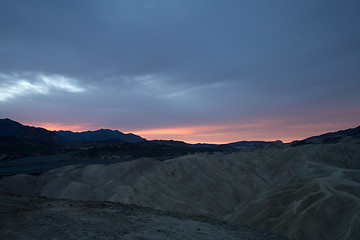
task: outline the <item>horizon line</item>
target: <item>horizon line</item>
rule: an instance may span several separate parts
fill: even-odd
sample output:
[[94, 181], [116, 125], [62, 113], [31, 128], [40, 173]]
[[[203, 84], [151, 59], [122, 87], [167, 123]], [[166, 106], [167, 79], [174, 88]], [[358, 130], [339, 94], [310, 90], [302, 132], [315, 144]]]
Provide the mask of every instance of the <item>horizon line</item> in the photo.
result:
[[[241, 133], [231, 133], [228, 128], [232, 129], [226, 124], [222, 126], [218, 125], [210, 125], [183, 127], [167, 128], [154, 128], [125, 131], [122, 131], [117, 128], [98, 126], [88, 123], [69, 124], [48, 122], [32, 122], [26, 121], [29, 123], [20, 123], [24, 125], [43, 128], [50, 131], [69, 131], [79, 133], [89, 131], [96, 131], [101, 129], [121, 132], [125, 134], [132, 134], [137, 135], [149, 141], [156, 140], [168, 140], [179, 141], [192, 144], [225, 144], [244, 141], [260, 141], [273, 142], [279, 140], [285, 143], [290, 143], [294, 141], [300, 141], [313, 136], [317, 136], [328, 133], [349, 129], [356, 128], [356, 127], [347, 128], [343, 127], [323, 124], [323, 125], [310, 125], [311, 128], [305, 129], [308, 131], [298, 131], [303, 129], [303, 125], [297, 126], [283, 127], [279, 130], [287, 130], [281, 133], [276, 132], [277, 129], [273, 130], [259, 125], [263, 128], [258, 129], [256, 124], [242, 126]], [[274, 131], [278, 136], [283, 133], [283, 137], [275, 137]], [[292, 130], [291, 135], [289, 134], [289, 130]], [[322, 130], [317, 127], [322, 126]], [[269, 136], [264, 136], [267, 132]], [[5, 118], [13, 121], [11, 118]], [[285, 136], [287, 132], [289, 136]]]

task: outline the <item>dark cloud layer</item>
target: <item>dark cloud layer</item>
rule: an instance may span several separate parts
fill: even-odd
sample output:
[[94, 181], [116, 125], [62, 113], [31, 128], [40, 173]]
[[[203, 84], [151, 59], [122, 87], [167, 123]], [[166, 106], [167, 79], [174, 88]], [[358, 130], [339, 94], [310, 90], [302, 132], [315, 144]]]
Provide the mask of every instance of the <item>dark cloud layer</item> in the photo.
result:
[[[291, 119], [298, 115], [310, 123], [342, 122], [345, 127], [360, 121], [360, 117], [348, 114], [359, 114], [360, 97], [357, 91], [360, 87], [360, 40], [359, 15], [360, 3], [354, 0], [344, 1], [264, 1], [210, 0], [198, 1], [146, 0], [98, 1], [25, 1], [3, 0], [0, 4], [0, 97], [1, 117], [10, 117], [27, 122], [87, 123], [91, 125], [129, 130], [171, 128], [185, 126], [243, 124], [258, 119]], [[334, 111], [336, 118], [329, 121], [326, 116]]]

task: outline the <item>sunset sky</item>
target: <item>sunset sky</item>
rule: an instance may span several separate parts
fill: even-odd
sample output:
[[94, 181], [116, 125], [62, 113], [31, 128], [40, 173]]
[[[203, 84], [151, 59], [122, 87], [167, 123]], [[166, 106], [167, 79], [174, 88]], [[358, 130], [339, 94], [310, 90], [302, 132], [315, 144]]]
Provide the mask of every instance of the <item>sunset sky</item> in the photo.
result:
[[0, 5], [0, 118], [9, 118], [27, 125], [40, 126], [52, 130], [67, 130], [80, 131], [106, 128], [138, 134], [148, 139], [171, 139], [192, 142], [224, 143], [245, 140], [280, 140], [287, 142], [327, 132], [360, 126], [360, 0], [305, 0], [301, 1], [283, 0], [124, 0], [74, 0], [64, 1], [46, 0], [1, 0]]

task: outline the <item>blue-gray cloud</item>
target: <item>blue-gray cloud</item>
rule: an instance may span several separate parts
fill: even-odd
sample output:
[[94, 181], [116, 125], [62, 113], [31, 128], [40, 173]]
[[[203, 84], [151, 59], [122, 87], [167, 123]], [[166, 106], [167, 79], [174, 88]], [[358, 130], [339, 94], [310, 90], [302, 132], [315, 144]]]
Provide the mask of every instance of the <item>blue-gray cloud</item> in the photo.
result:
[[[356, 0], [342, 1], [272, 1], [258, 0], [252, 1], [218, 0], [190, 1], [146, 0], [98, 1], [21, 1], [5, 0], [0, 2], [0, 75], [0, 89], [2, 114], [23, 118], [41, 118], [69, 120], [84, 121], [91, 119], [98, 124], [105, 124], [127, 128], [187, 125], [195, 123], [230, 121], [245, 118], [292, 114], [294, 108], [302, 109], [302, 114], [313, 113], [315, 106], [321, 111], [329, 111], [330, 106], [342, 106], [347, 109], [353, 109], [360, 105], [360, 99], [355, 89], [359, 89], [360, 35], [358, 10], [360, 5]], [[23, 73], [40, 73], [44, 76], [63, 77], [63, 86], [46, 83], [38, 77]], [[66, 94], [44, 94], [55, 90]], [[20, 74], [23, 80], [19, 81], [14, 78]], [[84, 91], [76, 93], [75, 89]]]
[[31, 72], [19, 72], [21, 73], [5, 74], [0, 74], [0, 101], [7, 101], [12, 99], [29, 95], [52, 95], [56, 92], [65, 92], [76, 93], [85, 91], [85, 89], [77, 84], [75, 80], [59, 75], [46, 75], [41, 73]]

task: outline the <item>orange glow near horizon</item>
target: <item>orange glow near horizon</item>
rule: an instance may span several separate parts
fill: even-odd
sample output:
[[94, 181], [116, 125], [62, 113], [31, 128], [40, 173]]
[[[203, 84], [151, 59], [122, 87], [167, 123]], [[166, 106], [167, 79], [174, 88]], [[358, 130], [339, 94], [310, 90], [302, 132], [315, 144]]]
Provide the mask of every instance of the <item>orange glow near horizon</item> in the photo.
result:
[[[224, 144], [239, 141], [257, 141], [271, 141], [278, 140], [278, 138], [264, 137], [264, 134], [259, 134], [250, 130], [234, 131], [230, 132], [231, 129], [228, 129], [228, 127], [200, 126], [193, 126], [195, 127], [177, 128], [155, 129], [136, 131], [132, 132], [149, 140], [162, 139], [183, 141], [189, 143], [201, 143]], [[297, 139], [291, 137], [280, 139], [284, 142], [290, 142]]]
[[[91, 125], [89, 124], [83, 123], [85, 124], [68, 124], [58, 123], [40, 122], [42, 123], [28, 124], [34, 126], [44, 128], [51, 131], [67, 130], [77, 132], [88, 131]], [[93, 128], [92, 126], [91, 128]]]
[[[130, 132], [150, 140], [160, 139], [165, 140], [174, 140], [183, 141], [189, 143], [205, 143], [222, 144], [240, 141], [271, 141], [280, 140], [284, 142], [291, 142], [295, 140], [300, 140], [312, 136], [321, 134], [332, 131], [336, 131], [357, 126], [352, 126], [348, 123], [327, 123], [291, 124], [287, 121], [276, 119], [263, 120], [259, 121], [254, 121], [250, 123], [238, 123], [210, 125], [199, 125], [168, 128], [133, 129], [129, 131], [119, 128], [112, 129], [127, 133]], [[68, 130], [78, 132], [83, 131], [96, 130], [102, 128], [88, 123], [82, 123], [74, 124], [58, 123], [43, 122], [34, 124], [27, 124], [33, 126], [42, 127], [49, 130]]]
[[169, 139], [183, 141], [190, 143], [207, 143], [222, 144], [240, 141], [273, 141], [280, 140], [286, 143], [307, 138], [313, 136], [323, 134], [328, 132], [337, 131], [349, 128], [356, 127], [345, 123], [339, 123], [295, 124], [293, 125], [284, 123], [283, 121], [269, 120], [247, 124], [235, 124], [194, 126], [174, 128], [146, 129], [132, 132], [149, 140], [160, 139]]

